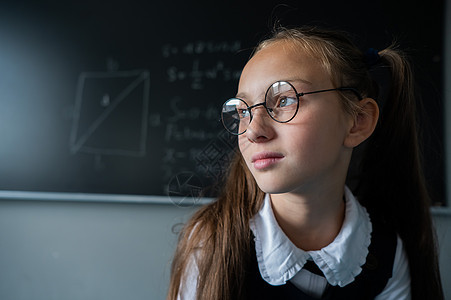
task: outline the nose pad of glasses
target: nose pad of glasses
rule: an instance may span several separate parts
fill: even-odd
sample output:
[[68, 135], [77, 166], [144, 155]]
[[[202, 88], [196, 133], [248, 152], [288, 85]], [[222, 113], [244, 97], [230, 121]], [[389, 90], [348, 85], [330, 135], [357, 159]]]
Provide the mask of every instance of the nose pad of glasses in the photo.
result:
[[266, 108], [267, 111], [269, 115], [273, 118], [275, 117], [275, 113], [273, 109], [271, 108]]
[[248, 129], [250, 127], [251, 132], [255, 131], [259, 131], [262, 129], [261, 128], [265, 127], [272, 122], [272, 116], [271, 118], [272, 110], [271, 111], [271, 112], [263, 107], [260, 108], [253, 111], [252, 120], [248, 125]]

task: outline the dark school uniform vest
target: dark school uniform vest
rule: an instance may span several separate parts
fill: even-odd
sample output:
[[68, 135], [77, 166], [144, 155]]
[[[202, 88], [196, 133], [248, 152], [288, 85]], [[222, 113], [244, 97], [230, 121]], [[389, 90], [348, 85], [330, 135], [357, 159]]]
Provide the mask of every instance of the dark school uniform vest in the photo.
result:
[[306, 294], [295, 286], [289, 280], [286, 284], [279, 286], [272, 286], [263, 279], [259, 271], [255, 250], [255, 245], [252, 238], [251, 252], [252, 252], [247, 268], [245, 284], [244, 284], [246, 299], [271, 300], [269, 299], [298, 300], [335, 299], [351, 300], [353, 299], [358, 300], [373, 299], [382, 292], [388, 281], [392, 276], [392, 272], [397, 244], [397, 237], [394, 231], [380, 223], [376, 222], [372, 222], [373, 230], [371, 236], [371, 242], [365, 264], [362, 267], [362, 272], [357, 276], [353, 282], [343, 287], [327, 285], [326, 289], [321, 298], [315, 298]]

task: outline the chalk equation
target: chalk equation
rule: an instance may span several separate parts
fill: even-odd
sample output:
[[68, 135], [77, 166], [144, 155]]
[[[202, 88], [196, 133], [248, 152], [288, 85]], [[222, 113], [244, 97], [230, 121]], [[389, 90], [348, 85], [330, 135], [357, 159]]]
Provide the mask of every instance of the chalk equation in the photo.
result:
[[241, 74], [241, 70], [234, 69], [226, 66], [224, 62], [220, 60], [215, 62], [215, 64], [211, 65], [202, 65], [200, 59], [193, 59], [192, 66], [189, 70], [174, 66], [170, 66], [167, 70], [167, 80], [171, 83], [179, 81], [190, 81], [190, 87], [194, 90], [202, 90], [205, 85], [205, 81], [210, 80], [220, 80], [225, 82], [232, 81], [237, 81]]
[[[241, 48], [241, 41], [222, 41], [218, 42], [210, 41], [198, 41], [196, 42], [190, 42], [183, 45], [179, 45], [167, 44], [162, 46], [162, 55], [168, 62], [172, 62], [166, 70], [167, 81], [171, 83], [182, 82], [188, 82], [192, 90], [203, 90], [208, 81], [219, 80], [224, 82], [231, 81], [237, 81], [241, 74], [241, 69], [237, 69], [227, 64], [227, 60], [233, 58], [235, 54], [239, 52]], [[185, 63], [190, 60], [191, 64], [174, 64], [174, 62], [182, 60]]]
[[241, 41], [236, 40], [234, 41], [203, 41], [189, 42], [183, 45], [179, 45], [167, 44], [163, 45], [161, 49], [163, 58], [167, 58], [179, 55], [199, 55], [206, 54], [229, 53], [234, 54], [241, 50]]

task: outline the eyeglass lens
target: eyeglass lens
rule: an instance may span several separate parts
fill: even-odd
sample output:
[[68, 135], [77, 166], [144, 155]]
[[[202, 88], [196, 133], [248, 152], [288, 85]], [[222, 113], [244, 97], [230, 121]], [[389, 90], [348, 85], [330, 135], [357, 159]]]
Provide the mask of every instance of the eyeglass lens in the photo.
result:
[[[299, 103], [298, 102], [297, 92], [291, 84], [282, 80], [271, 85], [266, 92], [264, 105], [267, 112], [273, 120], [283, 123], [292, 120], [297, 112]], [[252, 109], [262, 104], [259, 103], [250, 107], [244, 100], [237, 98], [231, 98], [224, 103], [222, 110], [222, 121], [226, 129], [231, 133], [235, 135], [240, 135], [246, 131], [252, 119]]]

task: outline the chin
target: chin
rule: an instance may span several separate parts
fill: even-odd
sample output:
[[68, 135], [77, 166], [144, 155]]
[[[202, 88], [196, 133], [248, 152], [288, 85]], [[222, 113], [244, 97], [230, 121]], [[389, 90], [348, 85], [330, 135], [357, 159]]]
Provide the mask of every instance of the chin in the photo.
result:
[[265, 193], [272, 194], [279, 194], [288, 192], [289, 190], [286, 186], [280, 185], [275, 182], [273, 181], [275, 180], [267, 180], [265, 181], [261, 180], [257, 180], [257, 184], [261, 190]]

